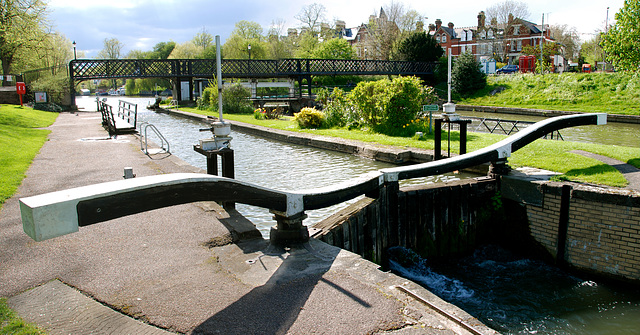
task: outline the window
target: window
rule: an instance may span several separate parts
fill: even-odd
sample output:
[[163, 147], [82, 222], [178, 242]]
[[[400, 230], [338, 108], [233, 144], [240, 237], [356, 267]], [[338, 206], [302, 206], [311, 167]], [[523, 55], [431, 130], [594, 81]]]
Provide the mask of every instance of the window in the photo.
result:
[[446, 43], [447, 39], [447, 37], [444, 33], [442, 36], [441, 42], [442, 40], [442, 43]]
[[516, 51], [521, 51], [522, 49], [522, 42], [523, 41], [519, 40], [518, 39], [516, 47]]
[[436, 35], [436, 40], [439, 44], [440, 42], [440, 35]]

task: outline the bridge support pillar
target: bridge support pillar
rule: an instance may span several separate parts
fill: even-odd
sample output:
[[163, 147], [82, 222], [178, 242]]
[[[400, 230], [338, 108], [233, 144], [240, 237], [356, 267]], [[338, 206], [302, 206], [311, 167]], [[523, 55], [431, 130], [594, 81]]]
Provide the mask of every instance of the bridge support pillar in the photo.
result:
[[270, 212], [274, 215], [277, 225], [270, 230], [270, 240], [271, 244], [279, 246], [288, 246], [303, 243], [309, 241], [309, 233], [307, 227], [302, 224], [303, 220], [308, 216], [304, 212], [288, 217], [282, 212], [271, 210]]
[[507, 175], [511, 169], [507, 164], [507, 160], [506, 158], [496, 161], [492, 161], [490, 166], [489, 169], [488, 176], [493, 178], [497, 178], [502, 175]]

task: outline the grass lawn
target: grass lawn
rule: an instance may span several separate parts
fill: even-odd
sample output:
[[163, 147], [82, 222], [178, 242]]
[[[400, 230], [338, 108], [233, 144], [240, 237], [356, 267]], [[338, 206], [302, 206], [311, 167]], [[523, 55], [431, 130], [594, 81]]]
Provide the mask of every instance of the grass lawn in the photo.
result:
[[27, 323], [17, 316], [14, 311], [7, 306], [5, 298], [0, 298], [0, 335], [10, 334], [13, 335], [23, 335], [42, 334], [46, 334], [46, 332], [36, 326]]
[[2, 105], [0, 108], [0, 206], [10, 197], [14, 194], [17, 188], [21, 184], [25, 172], [46, 140], [50, 131], [36, 128], [47, 127], [54, 122], [58, 114], [54, 113], [35, 110], [27, 107], [22, 107], [14, 105]]
[[[603, 112], [613, 114], [640, 115], [640, 75], [624, 73], [570, 73], [537, 75], [529, 74], [495, 75], [489, 76], [487, 81], [488, 86], [467, 99], [462, 99], [458, 103], [463, 104], [506, 107], [512, 107], [557, 110], [585, 112]], [[493, 95], [489, 93], [499, 87], [505, 87], [505, 91]]]
[[[512, 154], [508, 161], [513, 168], [525, 166], [539, 168], [559, 172], [564, 174], [554, 179], [623, 187], [628, 184], [623, 175], [614, 168], [597, 160], [569, 152], [573, 150], [582, 150], [609, 157], [622, 161], [640, 168], [640, 149], [636, 148], [550, 140], [537, 140]], [[402, 147], [412, 147], [432, 150], [434, 146], [433, 135], [426, 135], [423, 140], [406, 137], [394, 137], [358, 130], [336, 129], [300, 129], [290, 116], [279, 120], [257, 120], [250, 114], [241, 115], [235, 114], [225, 114], [225, 118], [231, 120], [278, 129], [342, 138]], [[469, 152], [480, 149], [504, 139], [504, 135], [477, 133], [470, 132], [468, 136], [467, 148]], [[457, 153], [459, 146], [459, 136], [457, 132], [452, 132], [451, 151]], [[218, 116], [215, 112], [186, 108], [180, 108], [182, 110], [200, 114]], [[443, 134], [442, 149], [447, 150], [446, 134]]]

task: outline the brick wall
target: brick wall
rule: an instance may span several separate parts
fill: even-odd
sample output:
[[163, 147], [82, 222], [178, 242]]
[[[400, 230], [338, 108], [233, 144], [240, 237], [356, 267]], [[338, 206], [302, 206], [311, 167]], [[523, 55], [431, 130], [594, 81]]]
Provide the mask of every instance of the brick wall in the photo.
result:
[[[576, 269], [625, 280], [640, 281], [640, 194], [632, 191], [599, 188], [575, 185], [571, 189], [568, 208], [561, 208], [561, 183], [548, 183], [541, 184], [540, 190], [543, 194], [542, 206], [526, 205], [531, 235], [555, 257], [564, 257], [558, 260]], [[559, 239], [560, 215], [563, 210], [568, 211], [568, 222], [566, 228], [566, 239], [563, 244]], [[563, 252], [559, 250], [564, 245]]]

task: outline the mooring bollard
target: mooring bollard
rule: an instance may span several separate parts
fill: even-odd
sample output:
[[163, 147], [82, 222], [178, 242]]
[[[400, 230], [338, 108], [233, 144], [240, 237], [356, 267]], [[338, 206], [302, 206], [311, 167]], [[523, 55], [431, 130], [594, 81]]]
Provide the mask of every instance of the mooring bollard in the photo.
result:
[[270, 240], [271, 244], [279, 246], [290, 246], [296, 244], [304, 243], [309, 241], [309, 233], [307, 227], [302, 224], [303, 220], [308, 216], [302, 212], [289, 217], [287, 217], [284, 213], [270, 209], [270, 213], [274, 214], [274, 219], [278, 222], [276, 226], [271, 228], [270, 233]]

